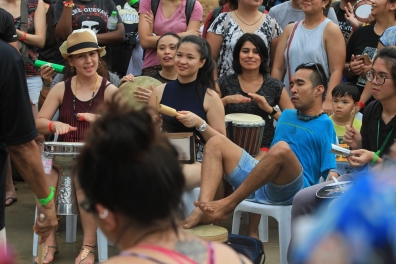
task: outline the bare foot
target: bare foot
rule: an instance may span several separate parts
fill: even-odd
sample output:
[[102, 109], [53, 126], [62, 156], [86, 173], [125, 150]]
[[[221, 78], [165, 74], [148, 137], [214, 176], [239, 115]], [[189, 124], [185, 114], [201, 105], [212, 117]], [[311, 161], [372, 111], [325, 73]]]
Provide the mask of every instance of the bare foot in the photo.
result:
[[232, 205], [226, 198], [220, 200], [209, 202], [194, 202], [195, 206], [198, 206], [206, 217], [218, 220], [223, 220], [227, 219], [229, 215], [233, 212], [236, 206]]
[[[205, 216], [199, 208], [195, 208], [192, 212], [186, 219], [182, 221], [182, 224], [183, 228], [188, 229], [189, 229], [199, 224], [209, 224], [213, 223], [214, 218], [209, 218]], [[195, 201], [194, 204], [196, 203]]]
[[247, 234], [247, 236], [254, 238], [259, 239], [259, 237], [258, 230], [252, 231], [249, 230]]

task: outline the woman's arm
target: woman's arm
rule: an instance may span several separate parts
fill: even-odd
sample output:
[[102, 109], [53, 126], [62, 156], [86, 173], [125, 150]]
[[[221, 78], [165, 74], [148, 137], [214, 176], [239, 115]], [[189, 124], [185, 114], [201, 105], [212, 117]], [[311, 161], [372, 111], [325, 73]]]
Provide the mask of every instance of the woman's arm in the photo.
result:
[[[224, 107], [222, 103], [218, 94], [214, 91], [210, 89], [207, 89], [207, 93], [204, 100], [204, 107], [206, 111], [206, 115], [208, 122], [208, 126], [206, 130], [201, 134], [207, 142], [212, 136], [220, 134], [226, 135], [225, 126], [225, 116]], [[199, 127], [202, 124], [198, 124]]]
[[124, 40], [125, 32], [123, 23], [118, 23], [115, 30], [100, 34], [97, 34], [98, 45], [101, 46], [114, 45], [119, 44], [124, 42]]
[[329, 114], [333, 113], [332, 106], [332, 91], [336, 85], [342, 82], [342, 74], [346, 59], [346, 51], [344, 45], [340, 45], [344, 39], [341, 31], [338, 25], [336, 25], [333, 23], [328, 23], [325, 29], [324, 34], [325, 47], [329, 64], [330, 75], [330, 79], [328, 83], [328, 87], [325, 100], [323, 104], [323, 109]]
[[278, 41], [276, 49], [272, 66], [271, 77], [277, 79], [281, 81], [283, 80], [283, 77], [286, 71], [285, 59], [284, 58], [284, 53], [287, 47], [287, 41], [294, 26], [294, 24], [287, 25], [280, 37], [278, 37]]
[[[207, 37], [206, 39], [209, 44], [211, 48], [211, 51], [212, 57], [217, 65], [218, 60], [221, 48], [222, 43], [224, 39], [223, 35], [218, 35], [212, 32], [207, 32]], [[218, 77], [217, 71], [217, 67], [215, 67], [214, 72], [214, 79], [216, 80]]]
[[277, 37], [273, 39], [272, 39], [271, 43], [270, 52], [270, 68], [272, 67], [275, 57], [276, 51], [280, 38], [280, 36]]
[[[33, 34], [26, 34], [26, 36], [23, 42], [29, 45], [40, 48], [43, 48], [45, 44], [46, 32], [46, 16], [45, 5], [43, 1], [39, 0], [37, 8], [34, 15], [34, 29], [35, 33]], [[21, 31], [17, 29], [17, 31], [16, 29], [18, 39], [24, 38], [25, 32]]]

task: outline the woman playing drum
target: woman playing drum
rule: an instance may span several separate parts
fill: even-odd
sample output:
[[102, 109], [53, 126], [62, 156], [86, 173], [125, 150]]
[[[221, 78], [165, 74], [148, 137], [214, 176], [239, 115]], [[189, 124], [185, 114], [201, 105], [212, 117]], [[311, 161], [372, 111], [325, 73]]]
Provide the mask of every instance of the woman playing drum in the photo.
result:
[[[274, 136], [274, 131], [273, 120], [279, 118], [280, 114], [274, 107], [278, 104], [282, 110], [289, 108], [293, 109], [294, 107], [291, 102], [282, 82], [269, 76], [268, 59], [268, 51], [264, 42], [258, 35], [245, 33], [237, 42], [234, 48], [233, 55], [233, 65], [234, 74], [221, 77], [217, 80], [217, 87], [221, 95], [226, 114], [235, 113], [247, 113], [261, 116], [265, 121], [264, 135], [261, 144], [261, 148], [268, 148], [270, 145]], [[260, 219], [260, 215], [254, 215], [250, 214], [250, 218], [248, 235], [254, 237], [258, 238], [258, 226]], [[265, 153], [263, 150], [256, 158], [260, 159]]]
[[[85, 132], [96, 118], [97, 108], [105, 101], [110, 101], [113, 96], [117, 93], [118, 89], [113, 85], [104, 77], [107, 71], [105, 64], [101, 58], [105, 53], [104, 47], [99, 47], [97, 43], [96, 34], [92, 31], [88, 29], [83, 29], [79, 30], [75, 30], [62, 45], [60, 49], [62, 55], [68, 62], [66, 66], [66, 76], [69, 77], [66, 81], [56, 84], [49, 93], [40, 111], [36, 120], [36, 125], [39, 132], [43, 134], [47, 134], [54, 133], [58, 135], [58, 141], [63, 142], [83, 142], [85, 138]], [[83, 247], [75, 263], [94, 263], [94, 248], [96, 244], [96, 232], [97, 226], [94, 221], [92, 216], [80, 209], [81, 219], [84, 234], [83, 243]], [[47, 239], [46, 246], [45, 264], [53, 261], [54, 255], [58, 252], [55, 232]], [[55, 186], [59, 176], [52, 176], [48, 180], [51, 186]], [[59, 117], [59, 121], [50, 121], [58, 109], [60, 110]], [[77, 199], [81, 202], [81, 191], [77, 190]]]
[[[173, 108], [179, 111], [177, 117], [173, 117], [162, 115], [163, 121], [162, 127], [164, 131], [171, 132], [193, 132], [199, 136], [201, 140], [205, 141], [209, 140], [212, 136], [220, 133], [225, 135], [224, 108], [218, 95], [214, 90], [214, 81], [213, 76], [214, 62], [211, 55], [209, 44], [203, 39], [193, 36], [186, 36], [178, 43], [174, 60], [174, 66], [178, 75], [178, 79], [156, 87], [150, 99], [149, 105], [157, 108], [156, 102], [157, 96], [159, 103]], [[199, 186], [200, 182], [201, 162], [194, 162], [196, 163], [184, 165], [183, 169], [186, 179], [186, 189], [191, 189]], [[202, 161], [202, 146], [197, 149], [197, 160]]]
[[86, 144], [78, 158], [77, 173], [80, 185], [86, 196], [82, 207], [89, 212], [109, 240], [114, 242], [121, 253], [111, 258], [106, 263], [128, 264], [133, 263], [150, 263], [185, 264], [189, 263], [206, 264], [251, 263], [247, 258], [230, 249], [227, 245], [215, 242], [207, 242], [187, 232], [180, 227], [179, 213], [181, 205], [181, 197], [186, 183], [177, 158], [178, 153], [165, 137], [159, 133], [153, 123], [150, 115], [145, 111], [136, 111], [111, 104], [92, 126], [88, 135]]

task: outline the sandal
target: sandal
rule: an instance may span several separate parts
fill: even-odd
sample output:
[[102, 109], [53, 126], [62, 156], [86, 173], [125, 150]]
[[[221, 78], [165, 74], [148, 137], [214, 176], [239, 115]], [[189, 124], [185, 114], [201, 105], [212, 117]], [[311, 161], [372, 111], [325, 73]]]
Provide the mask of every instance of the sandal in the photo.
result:
[[82, 249], [80, 250], [82, 251], [80, 256], [80, 260], [79, 264], [80, 263], [88, 257], [89, 253], [95, 254], [95, 250], [90, 250], [86, 248], [83, 247], [89, 247], [94, 249], [97, 246], [83, 245]]
[[[55, 253], [54, 251], [53, 259], [50, 263], [49, 261], [48, 264], [53, 264], [54, 262], [55, 257], [59, 254], [59, 251], [57, 246], [45, 246], [44, 249], [43, 253], [44, 257], [43, 259], [43, 263], [46, 263], [46, 258], [49, 252], [50, 247], [51, 248], [56, 249]], [[36, 264], [39, 262], [35, 261], [32, 263]]]

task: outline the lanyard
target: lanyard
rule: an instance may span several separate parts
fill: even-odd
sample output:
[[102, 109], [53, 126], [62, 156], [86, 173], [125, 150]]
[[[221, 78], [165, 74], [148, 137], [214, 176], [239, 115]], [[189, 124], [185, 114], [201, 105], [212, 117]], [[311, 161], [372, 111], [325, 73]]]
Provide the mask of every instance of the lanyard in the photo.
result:
[[380, 131], [380, 119], [378, 120], [377, 133], [377, 152], [375, 152], [379, 157], [380, 155], [385, 147], [385, 146], [387, 143], [394, 129], [394, 128], [393, 126], [391, 130], [388, 134], [385, 140], [381, 146], [382, 147], [378, 150], [379, 135]]

